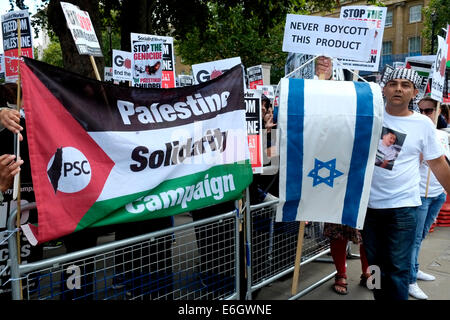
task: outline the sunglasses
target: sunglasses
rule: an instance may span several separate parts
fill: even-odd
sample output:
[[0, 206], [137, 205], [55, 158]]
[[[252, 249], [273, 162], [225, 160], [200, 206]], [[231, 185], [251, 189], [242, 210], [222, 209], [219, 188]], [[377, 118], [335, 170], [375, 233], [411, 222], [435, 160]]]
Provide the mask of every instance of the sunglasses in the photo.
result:
[[434, 108], [430, 108], [424, 109], [418, 108], [420, 109], [420, 113], [423, 114], [424, 112], [427, 116], [428, 115], [432, 114], [435, 110]]

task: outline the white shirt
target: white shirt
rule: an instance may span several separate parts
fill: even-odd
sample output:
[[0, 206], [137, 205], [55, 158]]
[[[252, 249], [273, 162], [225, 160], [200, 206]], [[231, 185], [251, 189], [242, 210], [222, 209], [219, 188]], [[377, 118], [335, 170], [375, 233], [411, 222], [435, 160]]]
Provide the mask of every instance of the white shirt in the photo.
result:
[[397, 135], [396, 145], [400, 147], [400, 150], [392, 168], [388, 169], [375, 166], [373, 175], [368, 207], [376, 209], [388, 208], [411, 207], [421, 205], [419, 183], [420, 185], [420, 176], [419, 169], [421, 152], [426, 160], [435, 159], [443, 155], [443, 151], [442, 147], [437, 140], [435, 132], [435, 126], [429, 118], [416, 112], [408, 116], [393, 116], [384, 111], [383, 126], [395, 131]]
[[[430, 169], [430, 175], [428, 188], [427, 197], [436, 197], [440, 195], [445, 190], [442, 186], [438, 181]], [[420, 196], [425, 197], [429, 169], [428, 165], [426, 161], [422, 161], [420, 168], [421, 181], [420, 182]], [[450, 159], [449, 136], [447, 132], [440, 130], [436, 129], [435, 131], [438, 140], [444, 149], [444, 153], [448, 159]]]

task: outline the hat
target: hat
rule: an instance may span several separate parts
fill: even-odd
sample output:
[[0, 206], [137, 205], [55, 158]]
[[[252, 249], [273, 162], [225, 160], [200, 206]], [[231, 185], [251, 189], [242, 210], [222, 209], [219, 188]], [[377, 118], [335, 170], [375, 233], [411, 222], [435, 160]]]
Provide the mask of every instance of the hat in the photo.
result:
[[387, 81], [385, 82], [388, 82], [395, 79], [405, 79], [410, 81], [414, 84], [415, 88], [418, 88], [420, 84], [420, 77], [416, 71], [412, 69], [402, 68], [396, 68], [390, 75]]

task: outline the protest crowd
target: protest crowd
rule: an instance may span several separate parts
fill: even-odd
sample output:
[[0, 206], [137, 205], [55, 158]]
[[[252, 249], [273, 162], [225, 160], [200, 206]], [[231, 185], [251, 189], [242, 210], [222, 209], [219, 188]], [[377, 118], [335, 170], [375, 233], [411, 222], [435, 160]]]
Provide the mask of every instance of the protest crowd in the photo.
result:
[[[145, 36], [134, 35], [136, 63], [132, 77], [118, 85], [66, 74], [62, 70], [28, 58], [21, 62], [22, 91], [12, 83], [1, 84], [0, 126], [2, 143], [0, 159], [0, 203], [11, 201], [17, 182], [14, 178], [20, 173], [22, 181], [33, 182], [37, 209], [32, 211], [24, 229], [41, 260], [44, 246], [63, 245], [68, 254], [96, 246], [99, 237], [112, 233], [117, 241], [174, 227], [174, 216], [188, 213], [194, 223], [228, 212], [241, 211], [247, 200], [251, 206], [278, 199], [276, 226], [293, 221], [316, 221], [324, 223], [323, 234], [329, 241], [330, 254], [336, 270], [331, 290], [340, 295], [349, 294], [348, 278], [357, 278], [361, 286], [372, 291], [375, 300], [429, 299], [420, 287], [421, 281], [434, 281], [436, 277], [421, 270], [419, 255], [422, 243], [432, 228], [450, 192], [449, 105], [427, 92], [419, 93], [421, 78], [413, 68], [399, 67], [386, 72], [380, 84], [352, 80], [353, 75], [345, 73], [344, 80], [336, 76], [337, 60], [320, 54], [312, 55], [313, 76], [284, 78], [274, 92], [263, 92], [262, 74], [247, 70], [248, 77], [244, 78], [240, 60], [216, 78], [193, 85], [180, 87], [179, 96], [171, 89], [161, 87], [164, 37], [147, 46]], [[173, 239], [159, 236], [153, 245], [136, 253], [123, 251], [115, 260], [117, 277], [112, 280], [115, 288], [138, 285], [148, 277], [165, 285], [148, 296], [151, 300], [164, 293], [164, 299], [173, 299], [171, 282]], [[225, 249], [225, 258], [215, 257], [217, 250], [231, 246], [234, 228], [223, 226], [208, 230], [196, 224], [192, 232], [200, 252], [202, 284], [213, 286], [228, 280], [221, 268], [228, 263], [235, 250], [246, 251], [246, 244], [241, 241], [238, 249]], [[306, 202], [308, 187], [304, 181], [313, 181], [312, 188], [323, 188], [325, 193], [339, 187], [344, 176], [353, 189], [339, 194], [324, 193], [319, 200], [339, 209], [333, 218], [315, 219], [317, 213]], [[361, 265], [360, 274], [348, 274], [346, 261], [349, 241], [358, 246]], [[370, 36], [368, 29], [350, 23], [344, 26], [333, 25], [327, 20], [326, 25], [330, 33], [343, 32]], [[338, 133], [336, 143], [309, 118], [314, 116]], [[335, 154], [327, 158], [316, 147], [327, 142], [334, 144]], [[247, 291], [244, 258], [239, 269], [241, 292]], [[80, 266], [85, 275], [92, 291], [92, 266]], [[356, 174], [346, 172], [339, 160], [348, 152], [348, 165]], [[265, 173], [276, 157], [280, 159], [279, 170], [269, 174]], [[61, 295], [61, 299], [70, 300], [79, 296], [76, 288]], [[60, 145], [48, 140], [50, 130], [60, 133]], [[88, 104], [105, 106], [87, 115], [83, 109]], [[83, 142], [73, 142], [71, 135], [64, 132], [66, 126]], [[193, 135], [196, 123], [202, 123], [201, 136]], [[334, 103], [335, 114], [323, 114], [330, 103]], [[356, 113], [355, 120], [341, 120], [351, 112]], [[297, 23], [292, 23], [294, 32], [302, 32]], [[83, 193], [82, 198], [70, 198], [71, 194]], [[347, 101], [356, 101], [353, 110], [347, 105]], [[331, 172], [328, 178], [323, 178], [323, 169]], [[68, 178], [72, 175], [77, 180], [72, 186]], [[135, 88], [128, 87], [128, 81], [135, 81]], [[173, 138], [176, 130], [180, 131], [180, 138]], [[69, 163], [70, 157], [78, 157], [76, 162]], [[347, 91], [355, 95], [346, 100]], [[130, 169], [134, 177], [125, 175]], [[346, 136], [352, 141], [347, 147]], [[315, 24], [312, 32], [321, 28]], [[50, 212], [46, 219], [42, 212]], [[44, 131], [51, 123], [54, 127]]]

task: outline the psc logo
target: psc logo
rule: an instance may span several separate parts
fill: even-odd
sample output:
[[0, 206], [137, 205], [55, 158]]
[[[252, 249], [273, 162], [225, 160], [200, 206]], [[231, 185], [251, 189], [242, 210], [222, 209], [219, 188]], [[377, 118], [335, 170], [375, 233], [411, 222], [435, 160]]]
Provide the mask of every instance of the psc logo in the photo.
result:
[[82, 152], [72, 147], [62, 147], [57, 149], [55, 153], [50, 160], [47, 166], [47, 172], [49, 180], [53, 187], [55, 193], [58, 191], [66, 193], [74, 193], [83, 190], [89, 183], [91, 179], [91, 168], [89, 162]]

